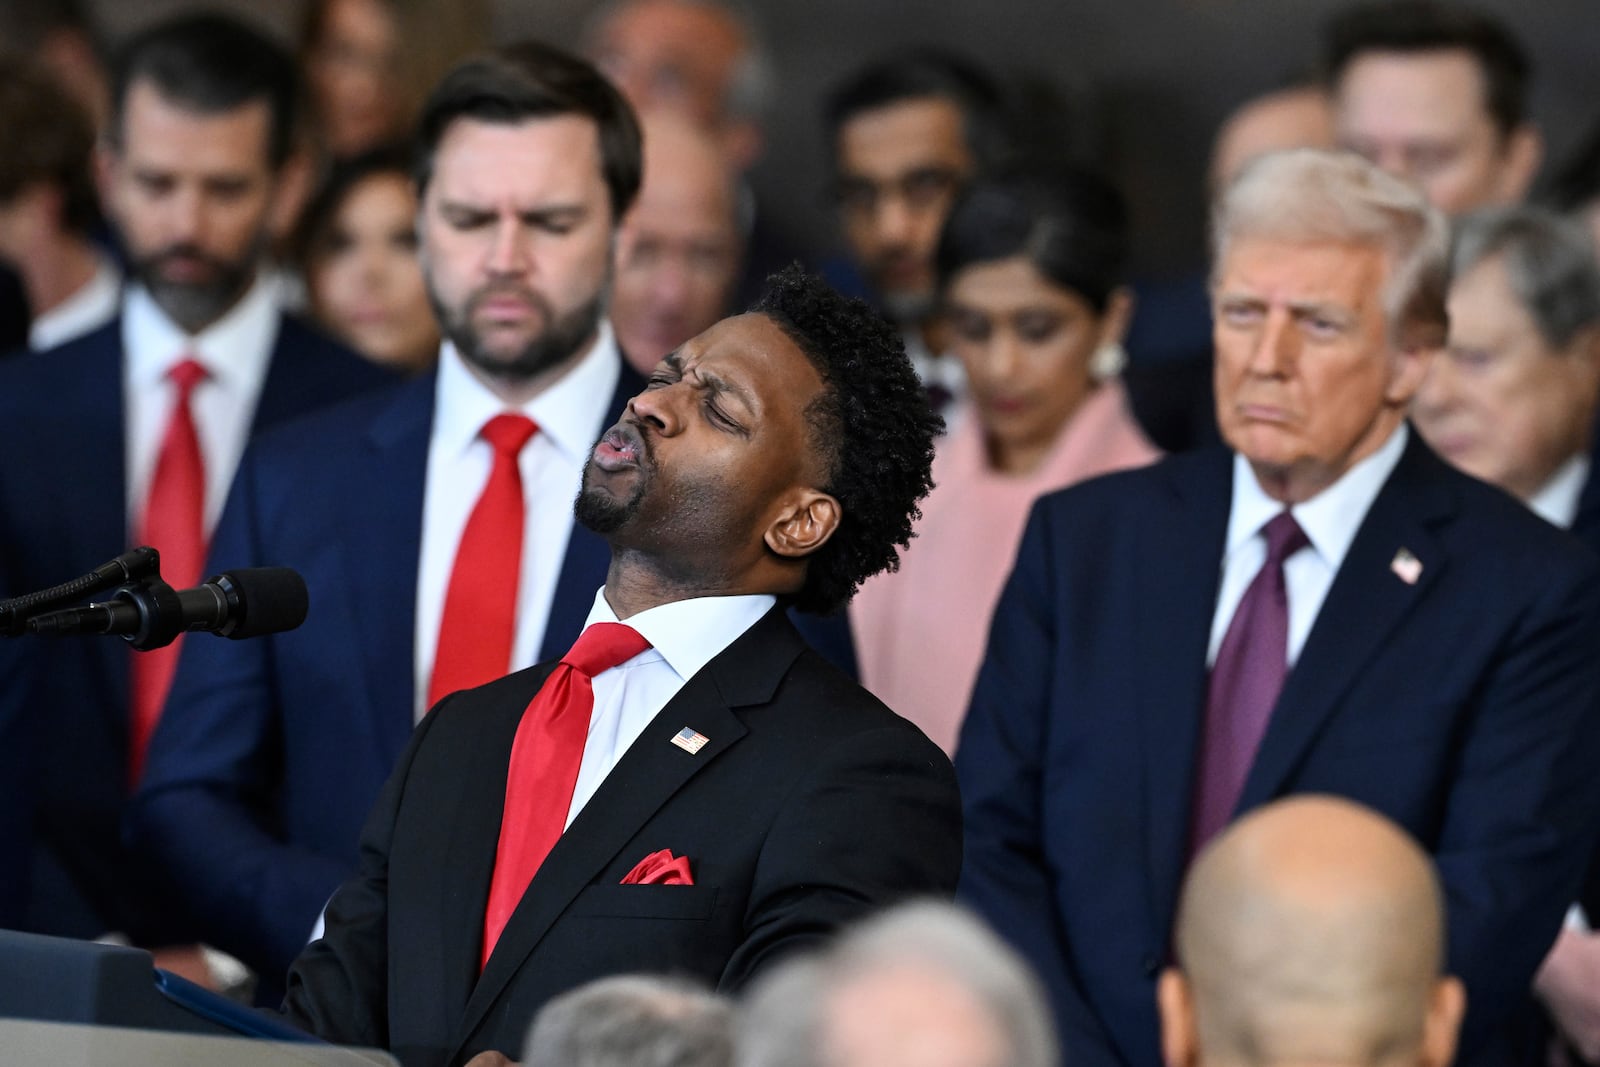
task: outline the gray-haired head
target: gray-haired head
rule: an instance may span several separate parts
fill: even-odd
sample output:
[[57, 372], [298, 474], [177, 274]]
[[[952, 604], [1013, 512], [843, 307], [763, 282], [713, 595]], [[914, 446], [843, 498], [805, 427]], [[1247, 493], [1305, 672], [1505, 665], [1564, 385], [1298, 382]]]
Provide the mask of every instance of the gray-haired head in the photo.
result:
[[690, 982], [654, 976], [626, 975], [598, 979], [549, 1001], [534, 1019], [522, 1060], [525, 1067], [730, 1067], [733, 1061], [732, 1010], [727, 1001]]
[[891, 1047], [896, 1067], [916, 1067], [919, 1047], [939, 1049], [941, 1063], [959, 1062], [958, 1050], [970, 1048], [972, 1066], [1053, 1067], [1058, 1063], [1057, 1045], [1044, 992], [1022, 959], [977, 919], [952, 905], [928, 902], [903, 905], [849, 930], [828, 949], [787, 962], [755, 985], [740, 1008], [737, 1023], [738, 1067], [859, 1067], [888, 1064], [889, 1057], [871, 1054], [879, 1042]]
[[1435, 348], [1443, 344], [1448, 328], [1447, 312], [1449, 229], [1445, 218], [1412, 183], [1390, 175], [1354, 153], [1309, 149], [1295, 149], [1265, 154], [1246, 164], [1215, 202], [1212, 218], [1213, 271], [1222, 263], [1231, 242], [1244, 238], [1300, 243], [1366, 244], [1384, 249], [1389, 267], [1383, 298], [1393, 339], [1403, 347]]
[[1483, 261], [1500, 256], [1512, 291], [1533, 320], [1545, 342], [1553, 349], [1566, 349], [1582, 330], [1600, 322], [1600, 268], [1590, 233], [1578, 222], [1537, 207], [1519, 206], [1484, 211], [1467, 217], [1459, 223], [1451, 258], [1452, 276], [1459, 278]]
[[[720, 120], [725, 121], [750, 121], [759, 124], [770, 105], [775, 81], [773, 61], [760, 26], [749, 6], [731, 0], [666, 0], [679, 7], [698, 9], [724, 26], [739, 43], [730, 58], [720, 96]], [[635, 8], [664, 0], [612, 0], [597, 6], [585, 20], [580, 35], [585, 51], [605, 70], [613, 61], [631, 62], [633, 57], [609, 55], [623, 46], [616, 38], [620, 18]], [[637, 107], [648, 101], [634, 100]]]

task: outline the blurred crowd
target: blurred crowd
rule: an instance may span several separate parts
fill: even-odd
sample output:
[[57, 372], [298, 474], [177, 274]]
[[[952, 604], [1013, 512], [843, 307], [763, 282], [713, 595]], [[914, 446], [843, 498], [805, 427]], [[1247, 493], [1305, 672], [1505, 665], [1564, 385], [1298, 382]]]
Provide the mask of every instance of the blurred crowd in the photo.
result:
[[[415, 727], [442, 696], [562, 655], [607, 573], [606, 548], [573, 521], [571, 504], [594, 439], [691, 339], [750, 304], [769, 275], [796, 259], [890, 321], [943, 428], [911, 541], [836, 614], [796, 620], [813, 646], [952, 757], [964, 797], [967, 853], [958, 907], [922, 900], [868, 918], [734, 991], [671, 975], [605, 977], [548, 1001], [528, 1031], [524, 1063], [602, 1067], [1045, 1067], [1052, 1064], [1449, 1064], [1487, 1063], [1600, 1063], [1600, 880], [1588, 871], [1600, 809], [1577, 759], [1600, 744], [1589, 591], [1599, 544], [1600, 113], [1569, 159], [1551, 159], [1527, 105], [1533, 65], [1509, 29], [1468, 4], [1377, 0], [1333, 18], [1302, 83], [1265, 87], [1216, 130], [1207, 188], [1214, 205], [1212, 267], [1145, 307], [1129, 271], [1130, 208], [1107, 175], [1041, 142], [1041, 100], [951, 47], [912, 47], [869, 59], [817, 101], [843, 258], [789, 246], [751, 189], [776, 69], [750, 13], [717, 0], [614, 0], [592, 13], [574, 63], [605, 75], [616, 100], [555, 76], [557, 103], [494, 104], [543, 53], [493, 41], [484, 0], [311, 0], [292, 43], [234, 16], [189, 10], [108, 42], [73, 0], [8, 5], [0, 30], [0, 358], [0, 598], [72, 579], [136, 543], [160, 547], [165, 581], [183, 589], [226, 567], [289, 564], [306, 574], [314, 615], [299, 632], [238, 644], [193, 636], [138, 656], [99, 638], [0, 647], [0, 926], [151, 948], [159, 964], [236, 998], [274, 1007], [331, 894], [356, 868], [361, 827]], [[1126, 693], [1193, 651], [1191, 704], [1225, 671], [1230, 616], [1272, 548], [1241, 550], [1239, 480], [1213, 517], [1224, 558], [1205, 558], [1196, 645], [1163, 642], [1189, 609], [1158, 580], [1191, 521], [1163, 503], [1120, 504], [1102, 476], [1159, 465], [1175, 498], [1213, 483], [1189, 454], [1257, 461], [1259, 402], [1238, 399], [1254, 380], [1282, 380], [1338, 414], [1311, 447], [1342, 476], [1378, 456], [1371, 490], [1319, 521], [1299, 489], [1260, 487], [1297, 516], [1328, 574], [1288, 578], [1286, 702], [1339, 640], [1356, 679], [1319, 674], [1329, 701], [1371, 706], [1376, 730], [1315, 721], [1273, 787], [1248, 753], [1214, 826], [1187, 815], [1190, 777], [1205, 779], [1209, 725], [1167, 730]], [[1378, 548], [1357, 534], [1378, 487], [1422, 451], [1500, 492], [1459, 489], [1475, 542], [1423, 514]], [[1391, 589], [1342, 595], [1334, 578], [1369, 546], [1389, 584], [1426, 591], [1439, 618], [1415, 646], [1384, 620]], [[478, 526], [495, 480], [518, 482], [509, 543]], [[468, 582], [460, 559], [503, 547], [511, 580]], [[1359, 332], [1386, 357], [1381, 385], [1341, 346]], [[1148, 846], [1138, 828], [1174, 795], [1171, 836]], [[1395, 706], [1452, 707], [1441, 727], [1408, 726]], [[1122, 842], [1117, 862], [1152, 871], [1148, 898], [1097, 850]], [[1185, 736], [1182, 778], [1141, 757]], [[507, 447], [488, 428], [509, 412], [533, 425]], [[1385, 255], [1381, 284], [1361, 273], [1373, 247]], [[1286, 259], [1313, 244], [1340, 262]], [[1395, 755], [1427, 746], [1425, 768]]]

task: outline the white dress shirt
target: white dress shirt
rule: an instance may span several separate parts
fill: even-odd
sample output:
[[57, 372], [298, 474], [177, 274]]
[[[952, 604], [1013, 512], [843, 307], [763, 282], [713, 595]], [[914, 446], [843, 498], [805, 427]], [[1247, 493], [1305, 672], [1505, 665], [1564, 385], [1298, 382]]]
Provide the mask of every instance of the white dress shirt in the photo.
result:
[[1580, 453], [1568, 459], [1534, 495], [1528, 502], [1528, 507], [1545, 520], [1562, 529], [1570, 529], [1576, 517], [1581, 495], [1590, 473], [1591, 461], [1586, 454]]
[[[593, 679], [594, 705], [580, 768], [566, 822], [568, 827], [624, 754], [656, 716], [695, 674], [766, 614], [776, 602], [770, 594], [695, 598], [657, 606], [625, 620], [653, 646], [617, 667], [602, 672]], [[584, 625], [619, 621], [601, 590]], [[666, 745], [685, 727], [696, 728], [695, 721], [668, 721], [650, 742]]]
[[35, 317], [30, 327], [28, 343], [31, 350], [40, 351], [51, 348], [98, 328], [111, 320], [117, 312], [121, 297], [122, 274], [111, 258], [102, 252], [96, 254], [96, 268], [89, 281], [55, 307]]
[[170, 417], [176, 389], [166, 376], [177, 363], [189, 357], [204, 365], [208, 376], [193, 389], [191, 407], [205, 467], [206, 498], [204, 514], [208, 535], [218, 518], [249, 435], [278, 330], [279, 319], [272, 288], [259, 279], [224, 317], [192, 338], [164, 313], [142, 286], [127, 288], [122, 324], [126, 470], [130, 524], [138, 523]]
[[[1410, 431], [1402, 423], [1382, 446], [1348, 470], [1341, 478], [1309, 500], [1294, 505], [1289, 509], [1308, 539], [1310, 545], [1285, 560], [1284, 571], [1289, 610], [1288, 663], [1292, 667], [1302, 649], [1331, 584], [1370, 507], [1402, 455]], [[1234, 454], [1233, 492], [1219, 595], [1213, 619], [1207, 663], [1213, 666], [1222, 640], [1245, 591], [1266, 560], [1266, 543], [1260, 529], [1285, 507], [1262, 490], [1247, 459]]]
[[518, 455], [526, 515], [510, 669], [521, 669], [537, 661], [572, 527], [573, 505], [580, 487], [583, 466], [600, 432], [620, 375], [620, 359], [609, 324], [603, 323], [596, 341], [571, 370], [532, 401], [515, 409], [504, 403], [468, 369], [451, 342], [442, 345], [428, 455], [416, 600], [414, 716], [426, 714], [428, 685], [436, 655], [444, 601], [460, 538], [493, 466], [493, 448], [478, 434], [493, 416], [513, 410], [531, 418], [540, 428]]

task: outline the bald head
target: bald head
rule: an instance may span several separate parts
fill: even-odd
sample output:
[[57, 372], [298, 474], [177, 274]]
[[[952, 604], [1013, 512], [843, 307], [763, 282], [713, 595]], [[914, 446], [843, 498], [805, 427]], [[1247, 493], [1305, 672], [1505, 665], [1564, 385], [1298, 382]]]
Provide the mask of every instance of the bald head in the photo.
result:
[[1301, 86], [1268, 93], [1248, 101], [1229, 116], [1219, 130], [1213, 149], [1210, 176], [1213, 191], [1224, 189], [1244, 165], [1261, 154], [1291, 148], [1332, 148], [1335, 142], [1332, 106], [1327, 94], [1320, 86]]
[[1442, 898], [1429, 859], [1412, 840], [1385, 818], [1348, 801], [1329, 797], [1298, 797], [1274, 803], [1240, 820], [1203, 852], [1188, 876], [1180, 905], [1175, 941], [1180, 969], [1162, 977], [1163, 1044], [1170, 1064], [1372, 1065], [1449, 1063], [1463, 1002], [1459, 982], [1441, 977], [1444, 939]]

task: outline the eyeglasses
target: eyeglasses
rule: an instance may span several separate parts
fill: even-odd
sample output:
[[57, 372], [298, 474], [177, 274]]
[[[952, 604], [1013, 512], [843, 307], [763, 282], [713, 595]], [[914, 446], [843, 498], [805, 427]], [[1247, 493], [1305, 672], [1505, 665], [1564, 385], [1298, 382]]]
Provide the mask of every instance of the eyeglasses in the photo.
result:
[[843, 214], [860, 217], [876, 215], [886, 200], [899, 199], [911, 210], [930, 210], [947, 203], [963, 185], [964, 175], [955, 169], [943, 167], [922, 167], [910, 171], [896, 178], [881, 182], [859, 177], [841, 177], [835, 181], [832, 191], [832, 200]]

